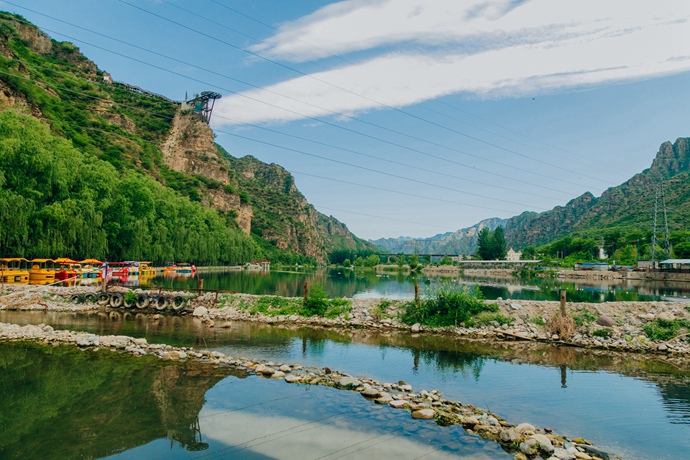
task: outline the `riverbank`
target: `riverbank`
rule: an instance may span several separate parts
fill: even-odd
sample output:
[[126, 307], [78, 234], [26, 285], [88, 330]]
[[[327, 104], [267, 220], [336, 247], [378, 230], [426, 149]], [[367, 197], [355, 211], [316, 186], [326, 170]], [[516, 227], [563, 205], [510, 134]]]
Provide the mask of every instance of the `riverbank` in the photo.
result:
[[[185, 300], [184, 308], [177, 313], [195, 316], [209, 327], [229, 327], [232, 321], [240, 321], [330, 328], [408, 331], [417, 334], [432, 333], [483, 341], [512, 343], [526, 341], [540, 342], [598, 350], [611, 350], [644, 354], [653, 354], [656, 358], [674, 363], [679, 366], [688, 367], [687, 358], [690, 353], [690, 344], [683, 328], [676, 334], [663, 340], [657, 337], [649, 338], [644, 328], [660, 321], [690, 324], [690, 302], [640, 302], [566, 303], [566, 309], [577, 325], [570, 336], [558, 336], [549, 330], [549, 321], [560, 314], [560, 303], [553, 301], [525, 301], [497, 300], [498, 309], [496, 313], [480, 316], [475, 327], [464, 327], [463, 323], [456, 327], [430, 328], [417, 324], [411, 326], [402, 323], [398, 315], [406, 302], [377, 299], [348, 299], [342, 313], [335, 318], [305, 317], [294, 314], [263, 313], [259, 305], [273, 299], [278, 303], [300, 304], [301, 299], [235, 294], [204, 293], [200, 296], [193, 293], [179, 291], [167, 293], [170, 298], [179, 296]], [[93, 303], [74, 303], [79, 294], [94, 293], [94, 288], [78, 287], [74, 288], [31, 286], [6, 286], [6, 295], [0, 297], [0, 309], [74, 312], [103, 311], [128, 311], [123, 308], [115, 309]], [[115, 287], [112, 292], [126, 293], [130, 289]], [[152, 295], [156, 293], [137, 289], [133, 293]], [[157, 310], [135, 310], [151, 314], [159, 314]]]
[[475, 434], [485, 439], [499, 443], [504, 450], [515, 454], [516, 459], [541, 458], [561, 459], [616, 458], [593, 446], [591, 442], [580, 438], [560, 435], [547, 428], [536, 428], [528, 423], [512, 423], [489, 411], [481, 409], [473, 405], [445, 399], [437, 390], [415, 390], [405, 382], [399, 381], [395, 383], [381, 382], [363, 377], [356, 377], [328, 368], [304, 368], [300, 365], [227, 356], [219, 352], [148, 343], [146, 339], [123, 336], [109, 336], [56, 330], [45, 324], [21, 326], [14, 324], [0, 323], [0, 340], [37, 342], [46, 346], [69, 345], [92, 351], [103, 349], [129, 354], [135, 357], [153, 356], [161, 360], [183, 363], [188, 366], [190, 362], [213, 368], [227, 368], [293, 384], [326, 386], [341, 390], [355, 391], [363, 396], [363, 401], [387, 406], [391, 409], [407, 410], [413, 419], [434, 420], [439, 426], [460, 425], [469, 434]]

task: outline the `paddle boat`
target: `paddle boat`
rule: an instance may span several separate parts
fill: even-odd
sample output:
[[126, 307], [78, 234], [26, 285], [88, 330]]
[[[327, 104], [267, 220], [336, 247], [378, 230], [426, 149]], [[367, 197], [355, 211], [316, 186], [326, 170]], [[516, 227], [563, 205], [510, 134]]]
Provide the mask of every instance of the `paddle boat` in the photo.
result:
[[29, 284], [29, 279], [28, 260], [23, 258], [0, 258], [0, 282], [4, 284]]
[[62, 281], [68, 280], [72, 280], [76, 279], [82, 268], [80, 264], [76, 261], [69, 258], [58, 258], [53, 261], [56, 267], [55, 270], [55, 279]]
[[39, 285], [50, 284], [56, 281], [55, 280], [56, 272], [53, 259], [36, 258], [31, 260], [31, 267], [29, 271], [29, 284], [34, 285]]
[[168, 266], [164, 268], [164, 274], [187, 275], [194, 275], [196, 272], [196, 268], [193, 264], [183, 263], [173, 264]]
[[77, 275], [81, 278], [102, 278], [103, 275], [102, 270], [103, 262], [99, 260], [95, 259], [85, 259], [78, 262], [81, 264], [81, 272]]

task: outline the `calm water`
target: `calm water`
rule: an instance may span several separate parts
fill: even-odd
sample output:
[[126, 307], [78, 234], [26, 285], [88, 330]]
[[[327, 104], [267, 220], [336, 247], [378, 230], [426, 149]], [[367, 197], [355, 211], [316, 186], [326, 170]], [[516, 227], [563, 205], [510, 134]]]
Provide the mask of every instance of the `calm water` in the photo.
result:
[[[429, 453], [425, 458], [511, 458], [495, 445], [467, 435], [456, 427], [449, 429], [412, 421], [407, 414], [384, 409], [363, 401], [359, 395], [322, 388], [296, 387], [282, 382], [222, 375], [192, 379], [134, 360], [97, 357], [93, 352], [44, 351], [18, 352], [8, 361], [7, 345], [0, 349], [0, 404], [9, 404], [0, 414], [23, 413], [38, 404], [41, 418], [19, 426], [11, 416], [0, 423], [0, 447], [22, 459], [22, 446], [45, 443], [37, 448], [72, 445], [86, 442], [75, 456], [184, 457], [297, 458], [299, 452], [310, 452], [299, 458], [418, 458]], [[627, 459], [686, 459], [690, 450], [690, 372], [659, 362], [642, 360], [632, 355], [599, 355], [576, 349], [525, 343], [518, 348], [483, 345], [437, 337], [357, 331], [347, 333], [238, 323], [231, 329], [209, 329], [194, 319], [167, 316], [155, 323], [143, 315], [115, 316], [0, 311], [1, 322], [40, 323], [103, 334], [123, 334], [147, 338], [151, 341], [219, 350], [234, 356], [245, 356], [335, 369], [384, 381], [405, 380], [417, 389], [439, 389], [445, 397], [487, 408], [513, 422], [525, 421], [573, 436], [582, 436]], [[56, 424], [70, 428], [69, 442], [61, 444], [54, 429]], [[82, 388], [73, 396], [55, 394], [62, 386]], [[209, 444], [203, 453], [189, 453], [195, 441]], [[154, 410], [138, 406], [149, 399], [159, 415], [138, 415]], [[131, 429], [121, 433], [126, 414], [132, 414]], [[24, 397], [27, 407], [14, 408]], [[120, 439], [119, 444], [108, 441], [108, 435]], [[124, 370], [107, 362], [123, 362]], [[97, 404], [88, 398], [101, 398]]]
[[[659, 300], [665, 297], [682, 298], [687, 296], [690, 301], [690, 283], [685, 282], [613, 281], [599, 281], [565, 282], [551, 278], [513, 279], [480, 279], [476, 278], [411, 276], [405, 273], [391, 272], [357, 271], [342, 269], [331, 269], [310, 272], [264, 271], [248, 271], [244, 270], [220, 272], [200, 273], [196, 276], [202, 278], [204, 289], [219, 289], [254, 294], [263, 294], [299, 297], [303, 295], [304, 282], [322, 284], [330, 297], [413, 298], [415, 283], [419, 284], [423, 291], [435, 283], [446, 282], [462, 285], [476, 286], [487, 299], [559, 300], [559, 290], [566, 289], [570, 301], [596, 302], [611, 301], [634, 301]], [[172, 288], [196, 289], [198, 278], [186, 277], [168, 277], [160, 276], [152, 279], [131, 279], [128, 284], [162, 286]]]

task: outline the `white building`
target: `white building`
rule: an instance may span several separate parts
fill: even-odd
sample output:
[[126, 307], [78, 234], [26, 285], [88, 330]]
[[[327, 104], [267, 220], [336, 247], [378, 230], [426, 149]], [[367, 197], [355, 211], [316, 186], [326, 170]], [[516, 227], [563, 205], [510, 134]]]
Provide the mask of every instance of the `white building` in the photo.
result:
[[521, 260], [522, 252], [518, 252], [514, 251], [512, 247], [507, 251], [506, 257], [506, 261], [517, 261]]

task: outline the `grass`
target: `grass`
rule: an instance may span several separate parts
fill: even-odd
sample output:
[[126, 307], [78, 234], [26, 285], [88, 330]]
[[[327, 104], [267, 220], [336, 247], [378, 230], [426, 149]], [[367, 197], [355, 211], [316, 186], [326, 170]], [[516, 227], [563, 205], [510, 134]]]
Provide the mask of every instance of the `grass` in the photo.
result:
[[593, 312], [587, 309], [583, 309], [583, 310], [577, 313], [570, 313], [576, 325], [580, 327], [588, 324], [597, 320], [598, 316]]
[[301, 304], [300, 300], [275, 296], [262, 296], [257, 299], [249, 309], [250, 314], [254, 315], [260, 313], [270, 316], [291, 315], [296, 315], [300, 314]]
[[598, 337], [605, 338], [609, 338], [613, 336], [613, 330], [610, 328], [600, 328], [602, 329], [597, 329], [592, 332], [593, 336]]
[[486, 311], [480, 313], [477, 315], [468, 319], [465, 323], [467, 327], [476, 327], [489, 326], [492, 322], [496, 322], [502, 326], [511, 324], [514, 322], [514, 318], [504, 315], [500, 313], [495, 313]]
[[676, 319], [674, 320], [669, 320], [658, 318], [653, 321], [645, 325], [644, 330], [647, 337], [653, 340], [666, 341], [671, 339], [678, 335], [682, 328], [690, 329], [690, 321]]

